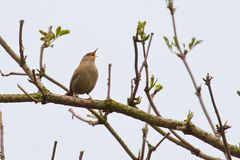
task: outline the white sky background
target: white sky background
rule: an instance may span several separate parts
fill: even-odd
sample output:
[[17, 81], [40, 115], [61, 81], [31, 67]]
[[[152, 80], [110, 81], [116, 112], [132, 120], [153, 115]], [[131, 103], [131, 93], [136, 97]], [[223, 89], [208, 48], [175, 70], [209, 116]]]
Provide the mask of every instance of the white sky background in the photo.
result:
[[[172, 26], [169, 12], [164, 1], [123, 0], [119, 1], [104, 0], [98, 1], [49, 1], [45, 0], [37, 1], [24, 0], [20, 1], [9, 0], [1, 2], [0, 11], [1, 22], [0, 33], [13, 49], [18, 53], [18, 41], [19, 19], [25, 19], [23, 36], [25, 52], [29, 66], [37, 69], [39, 61], [40, 39], [39, 29], [47, 30], [50, 25], [55, 29], [59, 24], [65, 29], [71, 30], [71, 34], [63, 37], [56, 41], [53, 49], [49, 48], [45, 50], [44, 62], [47, 67], [47, 73], [67, 86], [74, 70], [77, 66], [82, 56], [87, 52], [98, 48], [98, 57], [96, 61], [99, 71], [99, 79], [97, 85], [91, 95], [95, 99], [105, 99], [107, 91], [107, 64], [112, 62], [112, 81], [111, 94], [112, 98], [126, 104], [126, 100], [130, 93], [130, 80], [134, 75], [133, 61], [134, 56], [132, 38], [135, 33], [137, 22], [147, 20], [146, 32], [154, 32], [153, 40], [149, 58], [149, 66], [150, 74], [154, 74], [165, 89], [159, 94], [155, 101], [160, 111], [165, 117], [184, 121], [189, 110], [194, 112], [193, 122], [203, 129], [211, 132], [194, 92], [193, 86], [187, 73], [180, 59], [168, 51], [162, 37], [164, 36], [173, 37]], [[227, 133], [229, 143], [238, 145], [240, 136], [239, 113], [240, 97], [236, 95], [236, 90], [240, 89], [239, 72], [240, 65], [239, 44], [239, 28], [240, 2], [236, 0], [224, 1], [226, 0], [198, 1], [184, 0], [186, 1], [176, 1], [177, 10], [176, 15], [177, 28], [180, 40], [187, 43], [194, 36], [205, 41], [189, 54], [188, 60], [198, 83], [202, 85], [202, 90], [205, 102], [215, 123], [217, 123], [206, 87], [201, 79], [209, 72], [214, 78], [212, 83], [215, 96], [223, 121], [227, 120], [232, 127]], [[29, 103], [21, 104], [0, 104], [3, 115], [5, 134], [5, 152], [7, 160], [31, 160], [50, 159], [54, 140], [58, 141], [56, 160], [71, 160], [78, 159], [80, 149], [85, 151], [84, 160], [105, 159], [130, 159], [118, 143], [103, 126], [92, 127], [76, 119], [72, 120], [71, 115], [68, 111], [69, 107], [52, 104], [45, 105]], [[109, 120], [112, 125], [119, 133], [136, 155], [140, 148], [143, 123], [128, 117], [114, 113], [109, 116]], [[188, 151], [166, 140], [153, 155], [153, 159], [198, 159]], [[0, 78], [0, 93], [22, 93], [17, 87], [18, 83], [29, 92], [37, 92], [36, 88], [27, 81], [26, 77], [19, 77], [14, 76], [6, 78]], [[21, 72], [19, 67], [0, 46], [0, 69], [4, 72], [16, 71]], [[210, 155], [223, 157], [222, 153], [187, 135], [186, 137], [205, 152]], [[44, 83], [53, 93], [64, 94], [63, 90], [45, 80]], [[163, 137], [151, 130], [149, 134], [149, 141], [155, 144]], [[147, 103], [144, 92], [140, 91], [145, 85], [144, 80], [139, 93], [143, 98], [140, 108], [146, 110]], [[88, 113], [83, 109], [75, 109], [82, 117]]]

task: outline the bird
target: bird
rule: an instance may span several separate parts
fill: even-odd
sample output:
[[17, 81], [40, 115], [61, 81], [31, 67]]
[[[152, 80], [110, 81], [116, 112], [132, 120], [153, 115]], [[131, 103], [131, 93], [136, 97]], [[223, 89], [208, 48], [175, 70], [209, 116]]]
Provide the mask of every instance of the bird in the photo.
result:
[[90, 99], [92, 99], [90, 95], [89, 94], [94, 88], [98, 79], [98, 70], [95, 64], [96, 54], [96, 53], [98, 49], [97, 49], [92, 52], [90, 52], [84, 55], [80, 62], [80, 63], [73, 73], [70, 83], [70, 85], [68, 93], [65, 95], [72, 96], [76, 96], [79, 94], [86, 94], [88, 95]]

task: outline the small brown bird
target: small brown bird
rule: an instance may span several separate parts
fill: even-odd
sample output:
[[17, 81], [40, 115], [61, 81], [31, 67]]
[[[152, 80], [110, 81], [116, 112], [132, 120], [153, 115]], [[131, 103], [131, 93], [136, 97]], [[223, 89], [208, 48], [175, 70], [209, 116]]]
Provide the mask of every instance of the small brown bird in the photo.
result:
[[66, 95], [72, 96], [79, 94], [87, 94], [91, 97], [89, 94], [93, 89], [94, 88], [98, 78], [98, 72], [97, 68], [95, 64], [96, 53], [97, 49], [95, 51], [87, 53], [82, 59], [79, 65], [74, 72], [70, 82], [70, 90]]

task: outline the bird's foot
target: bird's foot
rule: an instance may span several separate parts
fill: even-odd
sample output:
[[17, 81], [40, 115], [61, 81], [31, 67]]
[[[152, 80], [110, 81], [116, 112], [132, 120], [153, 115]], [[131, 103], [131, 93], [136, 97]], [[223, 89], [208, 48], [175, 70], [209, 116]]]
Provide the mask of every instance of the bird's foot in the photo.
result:
[[91, 96], [88, 94], [86, 94], [90, 97], [88, 98], [86, 99], [88, 100], [93, 100]]

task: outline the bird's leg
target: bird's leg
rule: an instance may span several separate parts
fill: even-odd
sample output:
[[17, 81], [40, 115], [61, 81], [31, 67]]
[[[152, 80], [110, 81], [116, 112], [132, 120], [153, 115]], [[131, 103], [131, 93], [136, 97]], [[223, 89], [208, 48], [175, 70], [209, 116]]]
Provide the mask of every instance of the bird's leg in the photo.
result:
[[89, 93], [86, 94], [90, 97], [86, 99], [90, 100], [93, 100]]

